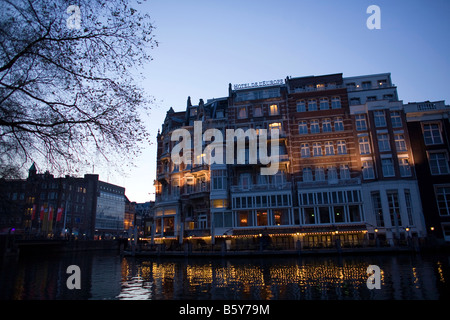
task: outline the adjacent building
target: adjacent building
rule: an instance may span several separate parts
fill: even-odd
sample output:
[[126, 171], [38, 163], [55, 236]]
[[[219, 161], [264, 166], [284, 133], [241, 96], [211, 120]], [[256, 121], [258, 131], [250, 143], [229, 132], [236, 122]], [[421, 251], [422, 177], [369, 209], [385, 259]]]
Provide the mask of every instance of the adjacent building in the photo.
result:
[[34, 163], [29, 170], [28, 179], [1, 180], [0, 185], [4, 199], [0, 208], [1, 226], [5, 228], [14, 229], [30, 236], [50, 237], [71, 236], [87, 239], [100, 238], [118, 236], [123, 236], [124, 226], [125, 200], [125, 188], [98, 180], [99, 176], [95, 174], [86, 174], [83, 178], [70, 176], [60, 177], [55, 177], [48, 172], [42, 174], [38, 173]]
[[446, 105], [444, 101], [425, 101], [408, 103], [403, 106], [406, 114], [406, 118], [415, 165], [415, 171], [419, 184], [420, 195], [423, 203], [425, 221], [428, 233], [440, 240], [450, 241], [450, 169], [449, 165], [450, 143], [450, 106]]

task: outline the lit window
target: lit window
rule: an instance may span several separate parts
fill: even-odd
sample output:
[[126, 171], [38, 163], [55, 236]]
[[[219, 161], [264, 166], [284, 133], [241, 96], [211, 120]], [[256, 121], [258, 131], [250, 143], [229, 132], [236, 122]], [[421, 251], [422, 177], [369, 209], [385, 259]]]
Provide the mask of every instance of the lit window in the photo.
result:
[[402, 151], [407, 151], [407, 149], [405, 139], [403, 134], [395, 134], [394, 137], [396, 147], [397, 151], [401, 152]]
[[427, 145], [438, 144], [442, 144], [443, 142], [440, 130], [440, 128], [439, 124], [435, 123], [430, 123], [432, 124], [423, 124], [423, 133], [426, 146]]
[[274, 129], [278, 129], [281, 134], [282, 129], [281, 124], [280, 122], [277, 122], [269, 124], [269, 128], [270, 130]]
[[316, 87], [318, 90], [322, 90], [325, 89], [325, 84], [317, 84]]
[[276, 104], [272, 104], [272, 106], [271, 104], [269, 108], [270, 114], [271, 115], [278, 115], [279, 113], [278, 105]]

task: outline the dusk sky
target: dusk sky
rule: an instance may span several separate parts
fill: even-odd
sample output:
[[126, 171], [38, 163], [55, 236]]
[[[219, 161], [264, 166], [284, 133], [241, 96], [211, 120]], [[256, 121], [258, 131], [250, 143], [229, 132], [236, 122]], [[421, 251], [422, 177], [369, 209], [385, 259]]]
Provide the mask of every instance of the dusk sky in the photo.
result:
[[[142, 72], [146, 78], [142, 85], [156, 100], [147, 123], [154, 144], [146, 148], [127, 177], [117, 176], [110, 170], [98, 171], [101, 180], [124, 186], [128, 197], [131, 201], [144, 202], [154, 198], [153, 180], [156, 176], [156, 135], [164, 120], [167, 111], [171, 106], [176, 112], [185, 110], [187, 97], [191, 96], [193, 105], [200, 100], [227, 96], [229, 83], [233, 84], [304, 76], [343, 73], [343, 77], [390, 72], [393, 83], [397, 86], [399, 98], [402, 102], [443, 100], [450, 104], [450, 40], [450, 0], [414, 1], [345, 0], [341, 1], [289, 1], [285, 0], [235, 1], [194, 0], [186, 1], [157, 0], [143, 2], [138, 8], [149, 13], [156, 27], [154, 34], [160, 46], [151, 51], [153, 59]], [[381, 29], [369, 30], [365, 23], [371, 15], [365, 12], [370, 5], [378, 5], [381, 10]]]

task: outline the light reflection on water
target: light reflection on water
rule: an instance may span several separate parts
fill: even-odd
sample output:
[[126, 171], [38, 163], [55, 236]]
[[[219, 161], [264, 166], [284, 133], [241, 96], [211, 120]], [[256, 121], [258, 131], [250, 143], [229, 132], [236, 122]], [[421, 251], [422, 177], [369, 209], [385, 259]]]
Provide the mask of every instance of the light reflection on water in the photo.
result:
[[[448, 299], [450, 295], [450, 259], [448, 255], [436, 257], [419, 255], [338, 257], [309, 257], [237, 259], [162, 259], [125, 258], [112, 254], [87, 253], [42, 258], [32, 257], [4, 263], [0, 266], [0, 299], [117, 299], [130, 300], [213, 299], [289, 300], [306, 299], [316, 300], [333, 299], [365, 300], [370, 299]], [[72, 264], [79, 265], [81, 270], [81, 290], [68, 290], [66, 286], [66, 267]], [[369, 264], [379, 265], [381, 269], [381, 290], [369, 290], [366, 285], [367, 277], [366, 271]]]

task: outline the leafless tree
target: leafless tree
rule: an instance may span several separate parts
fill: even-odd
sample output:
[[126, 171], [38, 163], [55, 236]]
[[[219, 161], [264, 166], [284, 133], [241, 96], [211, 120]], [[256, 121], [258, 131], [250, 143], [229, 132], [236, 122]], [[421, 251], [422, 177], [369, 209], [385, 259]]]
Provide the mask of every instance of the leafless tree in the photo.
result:
[[157, 45], [153, 33], [154, 29], [149, 16], [136, 9], [140, 3], [130, 4], [129, 0], [0, 0], [0, 166], [9, 170], [27, 165], [34, 161], [60, 173], [77, 171], [83, 165], [90, 166], [95, 154], [107, 160], [120, 159], [132, 160], [149, 139], [142, 117], [148, 111], [151, 100], [138, 84], [140, 67], [151, 60], [149, 51]]

